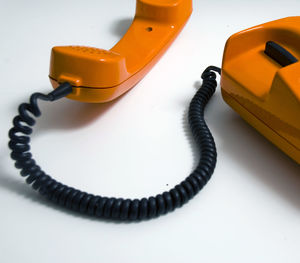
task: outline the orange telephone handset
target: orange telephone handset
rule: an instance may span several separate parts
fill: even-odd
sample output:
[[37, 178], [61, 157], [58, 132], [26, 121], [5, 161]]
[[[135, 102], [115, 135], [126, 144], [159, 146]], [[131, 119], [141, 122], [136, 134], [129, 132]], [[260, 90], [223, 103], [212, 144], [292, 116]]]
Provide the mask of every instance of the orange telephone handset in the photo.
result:
[[140, 81], [159, 59], [181, 30], [192, 13], [192, 0], [137, 0], [136, 5], [136, 13], [133, 21], [127, 32], [123, 37], [113, 48], [108, 51], [101, 49], [91, 47], [77, 46], [57, 46], [52, 49], [49, 77], [54, 88], [56, 88], [60, 83], [67, 82], [73, 86], [73, 91], [68, 98], [85, 102], [98, 103], [111, 101], [126, 92]]
[[168, 191], [152, 196], [139, 199], [117, 198], [91, 194], [68, 186], [52, 178], [37, 165], [30, 151], [30, 136], [36, 117], [42, 115], [38, 104], [39, 100], [52, 102], [67, 96], [72, 99], [88, 102], [104, 102], [112, 100], [127, 91], [137, 83], [150, 69], [172, 42], [184, 25], [192, 11], [192, 0], [137, 0], [136, 15], [132, 24], [125, 36], [109, 51], [93, 48], [68, 46], [70, 47], [55, 47], [52, 51], [50, 71], [50, 77], [55, 89], [46, 95], [38, 92], [31, 95], [29, 103], [22, 103], [19, 107], [19, 114], [13, 120], [13, 127], [9, 130], [11, 157], [15, 162], [16, 168], [21, 169], [20, 173], [33, 188], [56, 204], [73, 211], [108, 220], [125, 221], [137, 221], [155, 218], [173, 211], [191, 200], [206, 184], [210, 179], [215, 169], [217, 156], [214, 140], [204, 120], [204, 108], [214, 91], [216, 84], [215, 78], [210, 73], [205, 77], [203, 86], [196, 94], [189, 107], [189, 124], [199, 150], [200, 161], [194, 171]]

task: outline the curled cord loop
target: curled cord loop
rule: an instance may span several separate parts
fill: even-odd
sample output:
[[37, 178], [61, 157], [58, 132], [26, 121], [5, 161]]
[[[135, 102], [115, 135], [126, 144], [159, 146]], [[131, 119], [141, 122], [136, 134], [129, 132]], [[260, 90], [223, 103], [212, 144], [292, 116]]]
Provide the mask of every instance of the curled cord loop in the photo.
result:
[[16, 168], [21, 169], [20, 175], [26, 178], [26, 183], [32, 185], [33, 189], [53, 202], [63, 207], [96, 217], [122, 221], [133, 221], [151, 219], [170, 212], [180, 207], [191, 199], [201, 190], [211, 177], [216, 166], [217, 154], [214, 140], [204, 120], [204, 109], [209, 100], [214, 93], [217, 85], [215, 72], [222, 73], [219, 68], [211, 66], [206, 69], [202, 75], [203, 82], [201, 87], [192, 100], [189, 107], [188, 117], [191, 130], [200, 152], [200, 160], [198, 165], [194, 171], [183, 181], [167, 192], [146, 198], [136, 199], [111, 198], [90, 194], [68, 186], [56, 181], [48, 175], [37, 165], [30, 152], [30, 139], [29, 135], [33, 132], [31, 127], [36, 123], [33, 117], [39, 117], [41, 114], [38, 104], [38, 100], [53, 101], [66, 96], [72, 92], [72, 86], [67, 83], [63, 83], [56, 89], [47, 95], [39, 93], [34, 93], [30, 98], [30, 102], [21, 104], [19, 108], [19, 115], [14, 118], [12, 127], [9, 132], [9, 148], [12, 150], [11, 157], [15, 162]]

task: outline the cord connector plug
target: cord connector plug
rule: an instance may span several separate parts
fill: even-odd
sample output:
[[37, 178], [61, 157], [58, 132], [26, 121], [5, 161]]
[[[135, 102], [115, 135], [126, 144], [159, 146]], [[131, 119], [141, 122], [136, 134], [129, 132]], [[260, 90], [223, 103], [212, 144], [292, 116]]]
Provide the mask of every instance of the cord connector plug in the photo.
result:
[[72, 85], [67, 82], [65, 82], [60, 85], [54, 90], [47, 95], [49, 97], [50, 101], [54, 101], [64, 97], [71, 93], [72, 93]]

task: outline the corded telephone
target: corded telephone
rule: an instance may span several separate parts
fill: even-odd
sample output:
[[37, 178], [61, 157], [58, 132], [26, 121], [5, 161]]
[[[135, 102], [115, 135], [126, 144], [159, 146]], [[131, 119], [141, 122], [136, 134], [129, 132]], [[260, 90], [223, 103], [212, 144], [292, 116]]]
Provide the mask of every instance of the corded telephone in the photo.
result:
[[38, 106], [38, 100], [53, 101], [65, 97], [85, 102], [98, 103], [111, 101], [133, 87], [151, 68], [171, 43], [187, 21], [192, 11], [192, 0], [137, 0], [136, 15], [130, 28], [121, 40], [109, 51], [96, 48], [77, 46], [54, 47], [52, 51], [49, 77], [55, 89], [48, 94], [34, 93], [29, 102], [20, 105], [18, 114], [13, 121], [13, 128], [9, 131], [11, 155], [16, 167], [21, 170], [21, 174], [32, 187], [53, 202], [63, 207], [94, 216], [107, 219], [133, 221], [154, 218], [172, 211], [192, 199], [207, 183], [214, 171], [217, 158], [215, 142], [204, 120], [204, 108], [217, 88], [216, 73], [221, 74], [221, 87], [224, 100], [247, 121], [266, 137], [297, 162], [300, 163], [300, 124], [299, 120], [300, 108], [300, 65], [298, 61], [300, 57], [300, 17], [293, 17], [275, 21], [245, 30], [230, 37], [225, 48], [222, 69], [212, 66], [208, 67], [202, 74], [203, 83], [190, 103], [188, 118], [195, 142], [199, 147], [200, 159], [196, 169], [184, 180], [168, 191], [151, 197], [138, 199], [123, 199], [90, 194], [68, 186], [57, 181], [44, 172], [36, 163], [30, 152], [30, 135], [35, 121], [34, 117], [39, 117], [41, 113]]

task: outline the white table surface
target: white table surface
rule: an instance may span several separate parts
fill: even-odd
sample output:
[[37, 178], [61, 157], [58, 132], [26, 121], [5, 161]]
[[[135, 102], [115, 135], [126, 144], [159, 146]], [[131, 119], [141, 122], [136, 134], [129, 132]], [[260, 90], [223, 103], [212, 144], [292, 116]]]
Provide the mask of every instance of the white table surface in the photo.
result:
[[[113, 223], [94, 219], [64, 210], [49, 203], [25, 184], [9, 157], [7, 132], [19, 104], [28, 100], [30, 94], [37, 91], [46, 92], [52, 90], [48, 78], [49, 60], [51, 47], [57, 45], [85, 45], [110, 49], [126, 31], [134, 14], [135, 0], [40, 1], [0, 0], [0, 68], [1, 92], [0, 115], [1, 124], [0, 151], [0, 262], [129, 262], [225, 262], [236, 263], [271, 262], [300, 263], [300, 167], [272, 145], [247, 124], [222, 101], [219, 87], [206, 112], [206, 118], [217, 143], [218, 151], [218, 164], [212, 179], [199, 195], [186, 205], [172, 213], [154, 220], [138, 223]], [[160, 61], [136, 87], [116, 102], [103, 105], [90, 105], [64, 99], [54, 103], [41, 103], [43, 115], [39, 120], [32, 141], [32, 151], [35, 158], [45, 171], [60, 181], [86, 191], [103, 195], [134, 198], [153, 195], [169, 189], [186, 177], [194, 167], [198, 157], [193, 146], [186, 121], [187, 107], [200, 82], [200, 75], [207, 65], [220, 66], [225, 41], [233, 33], [264, 22], [293, 15], [300, 15], [300, 0], [207, 1], [196, 0], [194, 4], [194, 12], [184, 30]]]

